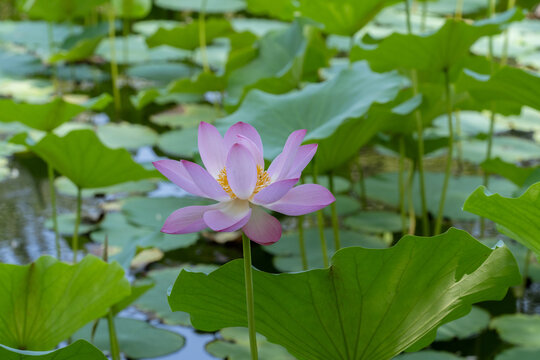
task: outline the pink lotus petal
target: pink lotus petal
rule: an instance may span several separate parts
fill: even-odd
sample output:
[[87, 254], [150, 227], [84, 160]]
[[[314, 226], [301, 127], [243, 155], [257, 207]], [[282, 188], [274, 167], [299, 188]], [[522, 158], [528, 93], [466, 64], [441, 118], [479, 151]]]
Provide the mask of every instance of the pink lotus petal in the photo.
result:
[[247, 201], [237, 200], [233, 200], [220, 206], [220, 209], [211, 210], [204, 213], [203, 218], [206, 224], [213, 230], [222, 232], [235, 231], [243, 227], [249, 220], [251, 213], [251, 209]]
[[309, 144], [307, 145], [300, 146], [297, 152], [295, 157], [291, 168], [289, 172], [285, 177], [288, 178], [299, 178], [302, 172], [312, 159], [315, 154], [317, 150], [318, 144]]
[[253, 197], [253, 202], [257, 204], [268, 204], [273, 203], [279, 200], [293, 188], [298, 182], [298, 178], [294, 179], [290, 179], [278, 181], [269, 185], [263, 189]]
[[206, 197], [219, 201], [229, 200], [230, 197], [214, 178], [203, 168], [197, 164], [184, 160], [181, 161], [181, 162], [186, 170], [192, 178], [193, 183], [197, 185], [200, 190], [204, 193]]
[[320, 185], [314, 184], [303, 184], [292, 189], [278, 201], [274, 203], [266, 205], [264, 206], [272, 210], [286, 215], [293, 216], [303, 215], [309, 213], [319, 210], [325, 207], [335, 201], [334, 196], [327, 189]]
[[225, 166], [227, 151], [224, 140], [218, 130], [212, 125], [202, 121], [199, 125], [198, 134], [198, 147], [201, 158], [208, 172], [216, 179], [219, 173]]
[[203, 219], [203, 214], [209, 210], [213, 209], [215, 205], [208, 206], [192, 206], [181, 208], [173, 212], [166, 220], [161, 230], [162, 232], [170, 234], [183, 234], [201, 231], [207, 226]]
[[237, 143], [232, 146], [227, 157], [226, 166], [227, 179], [230, 187], [234, 194], [240, 199], [248, 199], [252, 194], [257, 182], [257, 170], [255, 161], [250, 151], [243, 145]]
[[194, 195], [202, 197], [206, 197], [206, 196], [193, 181], [191, 177], [180, 161], [166, 159], [153, 162], [154, 167], [171, 181], [178, 186], [188, 192]]
[[252, 209], [251, 217], [248, 223], [242, 229], [247, 237], [253, 241], [263, 245], [269, 245], [276, 242], [280, 239], [282, 232], [282, 228], [280, 222], [274, 217], [269, 214], [260, 207], [256, 206]]
[[237, 143], [245, 146], [251, 153], [256, 162], [256, 165], [260, 166], [263, 170], [265, 164], [263, 155], [260, 151], [256, 144], [250, 139], [242, 135], [238, 135], [237, 138]]
[[230, 149], [237, 141], [237, 136], [240, 135], [245, 137], [251, 140], [255, 144], [258, 149], [260, 154], [263, 154], [263, 145], [259, 134], [255, 128], [251, 125], [243, 122], [238, 122], [229, 128], [225, 134], [224, 139], [227, 149]]
[[268, 173], [274, 181], [277, 181], [285, 178], [291, 169], [296, 156], [298, 150], [306, 134], [306, 130], [302, 129], [293, 132], [288, 138], [284, 146], [282, 153], [277, 156], [271, 164], [268, 169]]

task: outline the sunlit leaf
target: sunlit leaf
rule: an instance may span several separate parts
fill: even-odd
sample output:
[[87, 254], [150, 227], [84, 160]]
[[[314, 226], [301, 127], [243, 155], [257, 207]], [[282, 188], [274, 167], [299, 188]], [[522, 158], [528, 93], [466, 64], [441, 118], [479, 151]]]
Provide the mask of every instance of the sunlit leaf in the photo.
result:
[[[436, 327], [469, 313], [472, 303], [503, 298], [509, 286], [520, 283], [520, 277], [517, 264], [507, 248], [489, 249], [463, 231], [453, 229], [446, 233], [432, 238], [406, 236], [394, 248], [380, 250], [355, 247], [342, 249], [335, 254], [330, 268], [291, 274], [272, 274], [254, 271], [254, 279], [256, 330], [273, 342], [280, 344], [299, 359], [363, 359], [376, 360], [389, 359], [415, 344], [424, 346], [434, 339]], [[243, 260], [234, 260], [208, 275], [184, 271], [180, 273], [169, 297], [171, 309], [189, 312], [193, 325], [198, 329], [212, 331], [222, 328], [247, 325], [245, 302]]]
[[121, 18], [143, 18], [147, 16], [150, 12], [152, 7], [152, 0], [113, 0], [112, 4], [113, 4], [115, 15]]
[[52, 134], [48, 134], [36, 144], [30, 146], [31, 150], [47, 162], [60, 173], [68, 178], [80, 188], [96, 188], [114, 185], [119, 183], [155, 177], [155, 172], [147, 170], [135, 162], [127, 150], [123, 149], [110, 149], [103, 144], [92, 130], [75, 130], [62, 137]]
[[158, 6], [167, 9], [177, 11], [193, 11], [197, 12], [201, 11], [204, 2], [205, 5], [205, 11], [208, 13], [236, 12], [244, 9], [246, 5], [244, 0], [184, 0], [180, 1], [174, 0], [155, 0], [156, 6]]
[[51, 350], [61, 341], [66, 339], [78, 329], [92, 320], [103, 316], [111, 305], [116, 303], [129, 294], [130, 288], [128, 281], [124, 277], [124, 272], [118, 264], [107, 264], [94, 256], [88, 256], [75, 265], [60, 262], [49, 256], [43, 256], [30, 265], [20, 265], [0, 264], [0, 281], [3, 294], [0, 298], [0, 343], [15, 348], [33, 350]]
[[19, 0], [18, 2], [19, 8], [33, 18], [41, 19], [54, 22], [72, 21], [77, 17], [88, 15], [92, 10], [106, 2], [108, 0], [87, 0], [83, 1], [61, 0]]

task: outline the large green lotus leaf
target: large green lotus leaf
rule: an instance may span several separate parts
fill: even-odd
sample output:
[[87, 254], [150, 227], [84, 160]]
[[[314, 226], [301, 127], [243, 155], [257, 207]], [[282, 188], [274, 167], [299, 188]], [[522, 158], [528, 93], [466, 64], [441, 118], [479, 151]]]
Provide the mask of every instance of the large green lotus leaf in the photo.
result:
[[61, 0], [20, 0], [18, 3], [19, 8], [26, 13], [32, 18], [42, 19], [48, 21], [55, 22], [72, 21], [77, 17], [85, 16], [98, 6], [106, 2], [108, 0], [91, 0], [83, 1]]
[[293, 1], [289, 0], [276, 0], [272, 1], [256, 0], [247, 0], [247, 11], [253, 14], [269, 16], [273, 18], [277, 18], [281, 20], [290, 21], [294, 20], [294, 13], [297, 9], [296, 5]]
[[13, 349], [0, 344], [0, 357], [4, 360], [33, 360], [31, 359], [40, 360], [105, 360], [107, 359], [101, 351], [91, 344], [83, 340], [78, 340], [65, 347], [54, 351], [44, 352], [37, 352]]
[[[275, 267], [282, 272], [288, 272], [303, 271], [300, 252], [298, 231], [293, 231], [284, 234], [279, 242], [263, 248], [266, 251], [274, 255], [273, 262]], [[324, 264], [322, 256], [321, 245], [318, 228], [313, 227], [304, 229], [304, 240], [308, 267], [311, 269], [319, 268], [323, 268]], [[347, 230], [340, 230], [340, 239], [342, 247], [360, 246], [367, 248], [381, 249], [388, 246], [380, 238], [370, 235]], [[335, 252], [333, 233], [332, 228], [326, 228], [324, 232], [326, 240], [328, 256], [332, 256]]]
[[[225, 358], [229, 360], [244, 360], [250, 358], [250, 353], [249, 334], [246, 328], [227, 328], [220, 331], [221, 338], [211, 342], [206, 345], [206, 350], [214, 356], [221, 359]], [[257, 334], [257, 340], [258, 356], [260, 360], [295, 360], [295, 358], [287, 352], [287, 350], [277, 344], [273, 344], [267, 341], [264, 336]]]
[[[76, 218], [76, 215], [73, 213], [68, 213], [64, 214], [58, 214], [57, 219], [58, 232], [62, 235], [72, 236], [73, 235]], [[93, 230], [97, 228], [97, 224], [87, 223], [83, 221], [79, 225], [78, 230], [78, 234], [84, 234], [88, 233]], [[45, 227], [50, 230], [53, 230], [54, 228], [53, 222], [51, 218], [48, 218], [45, 223]]]
[[152, 129], [146, 126], [124, 122], [125, 123], [109, 123], [98, 127], [96, 132], [100, 140], [108, 147], [114, 149], [119, 148], [123, 148], [134, 151], [143, 146], [152, 146], [158, 141], [158, 134]]
[[[191, 54], [189, 51], [168, 46], [161, 46], [154, 48], [149, 48], [143, 36], [137, 35], [130, 35], [126, 37], [116, 37], [114, 45], [116, 55], [116, 61], [120, 64], [135, 64], [143, 62], [146, 63], [159, 61], [160, 62], [166, 61], [181, 60], [188, 58]], [[104, 38], [96, 50], [96, 54], [110, 62], [111, 60], [111, 42], [109, 38]]]
[[[115, 325], [120, 351], [130, 358], [135, 359], [160, 357], [170, 354], [179, 350], [183, 347], [185, 340], [181, 335], [168, 330], [155, 327], [144, 321], [133, 319], [117, 317], [115, 320]], [[93, 343], [101, 349], [109, 351], [110, 347], [109, 333], [106, 321], [100, 321], [95, 334]], [[75, 339], [84, 339], [90, 342], [93, 324], [90, 323], [76, 333], [73, 337]]]
[[540, 111], [540, 101], [537, 96], [540, 91], [540, 75], [523, 69], [506, 66], [499, 70], [491, 76], [477, 73], [466, 69], [461, 75], [457, 84], [458, 91], [468, 91], [474, 99], [481, 103], [485, 104], [484, 108], [490, 109], [492, 103], [502, 101], [507, 103], [511, 102], [521, 106], [525, 105]]
[[[182, 325], [186, 326], [190, 325], [189, 314], [182, 312], [172, 312], [166, 298], [169, 288], [174, 282], [182, 269], [199, 272], [208, 273], [216, 269], [216, 265], [191, 265], [187, 266], [160, 269], [151, 271], [147, 273], [147, 277], [154, 282], [155, 286], [134, 302], [135, 307], [145, 312], [150, 313], [158, 318], [167, 324], [174, 325]], [[137, 280], [136, 284], [144, 282], [144, 280]]]
[[93, 256], [87, 256], [81, 261], [74, 265], [60, 262], [49, 256], [43, 256], [33, 263], [25, 266], [5, 264], [0, 264], [0, 281], [3, 294], [0, 298], [0, 343], [15, 348], [33, 350], [49, 350], [70, 336], [78, 329], [92, 320], [103, 316], [111, 306], [130, 294], [130, 285], [124, 276], [124, 272], [118, 264], [108, 264]]
[[113, 0], [113, 4], [115, 13], [115, 16], [122, 18], [138, 19], [146, 17], [150, 13], [152, 6], [152, 0]]
[[[476, 217], [461, 210], [461, 209], [467, 198], [475, 188], [482, 184], [482, 177], [476, 176], [463, 175], [459, 177], [451, 177], [449, 181], [446, 200], [443, 215], [454, 220], [474, 220]], [[394, 206], [398, 209], [399, 203], [399, 199], [398, 178], [397, 173], [383, 173], [366, 179], [366, 188], [368, 196], [372, 199]], [[438, 173], [426, 172], [425, 180], [428, 211], [434, 214], [438, 212], [441, 191], [444, 178], [444, 173]], [[495, 191], [510, 195], [518, 189], [512, 183], [504, 179], [494, 178], [490, 180], [490, 187]], [[418, 177], [415, 176], [413, 187], [413, 197], [414, 207], [417, 214], [421, 212], [421, 206], [419, 192], [419, 184]]]
[[463, 58], [467, 56], [470, 47], [481, 37], [496, 34], [501, 31], [501, 24], [512, 18], [517, 13], [513, 10], [498, 17], [494, 20], [478, 22], [471, 24], [456, 19], [448, 19], [438, 31], [428, 36], [423, 35], [405, 34], [394, 33], [375, 45], [365, 45], [353, 48], [350, 56], [351, 60], [367, 59], [376, 71], [386, 71], [397, 68], [416, 69], [436, 73], [442, 73], [446, 69], [450, 70], [455, 65], [463, 61]]
[[213, 13], [236, 12], [244, 9], [246, 5], [244, 0], [184, 0], [180, 1], [176, 0], [156, 0], [155, 2], [156, 6], [177, 11], [200, 11], [203, 5], [203, 1], [205, 4], [205, 11], [208, 13]]
[[[493, 221], [499, 225], [499, 231], [523, 244], [530, 249], [540, 258], [540, 223], [538, 220], [540, 217], [540, 183], [536, 183], [530, 187], [524, 194], [517, 198], [506, 198], [496, 193], [492, 195], [486, 194], [486, 188], [482, 186], [475, 190], [468, 198], [463, 207], [464, 210], [489, 219]], [[490, 184], [490, 189], [495, 192], [495, 190]]]
[[[507, 248], [489, 249], [462, 230], [451, 229], [447, 233], [431, 238], [406, 236], [394, 247], [387, 249], [344, 248], [335, 254], [330, 269], [321, 269], [292, 274], [271, 274], [254, 270], [254, 280], [256, 330], [270, 341], [281, 345], [299, 359], [355, 359], [386, 360], [415, 345], [426, 345], [434, 338], [437, 327], [468, 313], [475, 302], [503, 299], [509, 287], [521, 281], [516, 262]], [[172, 289], [169, 300], [172, 310], [189, 312], [194, 327], [202, 330], [213, 331], [221, 328], [247, 325], [245, 299], [243, 261], [239, 259], [230, 262], [208, 275], [182, 271]]]
[[179, 107], [177, 107], [171, 110], [151, 116], [149, 121], [161, 126], [167, 126], [173, 128], [196, 128], [201, 121], [212, 123], [221, 116], [220, 112], [213, 106], [201, 104], [186, 104]]
[[465, 316], [448, 323], [440, 327], [437, 331], [436, 341], [448, 341], [456, 338], [459, 339], [465, 339], [481, 332], [488, 327], [490, 320], [490, 316], [489, 312], [479, 307], [473, 306], [470, 313]]
[[139, 180], [156, 176], [156, 172], [145, 169], [134, 161], [128, 151], [124, 149], [110, 149], [103, 144], [92, 130], [75, 130], [63, 137], [59, 137], [53, 134], [48, 134], [36, 144], [30, 146], [33, 152], [50, 164], [60, 173], [68, 178], [80, 188], [96, 188], [114, 185], [124, 182]]
[[58, 97], [47, 103], [41, 104], [36, 104], [21, 102], [17, 102], [10, 99], [0, 99], [0, 121], [5, 122], [17, 121], [34, 129], [48, 132], [53, 130], [62, 124], [70, 120], [87, 109], [83, 106], [68, 102]]
[[[285, 141], [291, 132], [300, 129], [307, 129], [307, 134], [305, 140], [309, 142], [318, 142], [331, 136], [349, 119], [356, 119], [366, 114], [370, 107], [375, 103], [385, 103], [394, 99], [402, 85], [402, 77], [395, 72], [381, 74], [372, 72], [366, 62], [358, 62], [331, 79], [322, 83], [308, 85], [301, 90], [281, 95], [269, 94], [256, 90], [249, 93], [238, 110], [231, 115], [219, 121], [224, 127], [228, 127], [239, 121], [247, 122], [254, 126], [261, 135], [265, 148], [265, 157], [269, 159], [273, 158], [281, 152]], [[318, 153], [325, 152], [324, 144], [319, 144]], [[362, 123], [367, 127], [371, 127], [373, 122], [368, 122], [363, 119]]]
[[[287, 29], [269, 32], [257, 42], [258, 56], [243, 66], [232, 71], [228, 77], [227, 96], [226, 100], [229, 104], [234, 105], [239, 102], [244, 94], [251, 89], [260, 89], [266, 92], [280, 94], [296, 88], [300, 81], [303, 71], [304, 63], [307, 59], [306, 54], [309, 45], [315, 36], [316, 31], [312, 28], [306, 28], [298, 21], [290, 25]], [[320, 63], [321, 68], [326, 64]]]
[[[152, 48], [157, 46], [166, 45], [181, 49], [194, 50], [200, 46], [199, 31], [199, 21], [194, 21], [188, 24], [182, 24], [173, 28], [160, 28], [152, 35], [146, 39], [148, 46]], [[216, 38], [225, 36], [233, 31], [230, 23], [226, 19], [212, 18], [205, 22], [206, 36], [206, 44], [210, 43]]]
[[100, 42], [108, 33], [108, 23], [103, 22], [96, 25], [84, 28], [83, 32], [73, 35], [72, 35], [65, 39], [59, 50], [49, 58], [50, 63], [62, 60], [65, 61], [76, 61], [85, 59], [93, 55]]
[[224, 91], [227, 85], [226, 80], [224, 77], [213, 74], [214, 73], [201, 72], [201, 73], [191, 78], [185, 78], [172, 82], [168, 87], [168, 91], [171, 93], [182, 93], [203, 94], [209, 91]]
[[496, 330], [504, 341], [516, 345], [529, 347], [540, 348], [540, 339], [538, 336], [540, 329], [540, 315], [516, 314], [512, 314], [510, 315], [504, 315], [496, 318], [491, 322], [490, 327]]
[[312, 19], [324, 25], [324, 29], [328, 33], [349, 36], [353, 35], [370, 21], [380, 11], [385, 7], [398, 2], [398, 0], [364, 0], [360, 1], [352, 0], [300, 0], [300, 4], [299, 9], [302, 15]]

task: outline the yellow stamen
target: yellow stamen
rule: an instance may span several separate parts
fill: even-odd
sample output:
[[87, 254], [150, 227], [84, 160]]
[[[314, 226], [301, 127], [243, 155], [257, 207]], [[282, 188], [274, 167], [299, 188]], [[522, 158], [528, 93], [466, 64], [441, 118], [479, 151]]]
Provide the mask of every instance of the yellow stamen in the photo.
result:
[[[257, 165], [257, 181], [252, 196], [256, 194], [264, 188], [270, 184], [271, 180], [268, 174], [261, 166]], [[222, 187], [229, 195], [232, 199], [236, 199], [236, 196], [230, 187], [227, 177], [226, 168], [223, 168], [218, 175], [217, 181]]]

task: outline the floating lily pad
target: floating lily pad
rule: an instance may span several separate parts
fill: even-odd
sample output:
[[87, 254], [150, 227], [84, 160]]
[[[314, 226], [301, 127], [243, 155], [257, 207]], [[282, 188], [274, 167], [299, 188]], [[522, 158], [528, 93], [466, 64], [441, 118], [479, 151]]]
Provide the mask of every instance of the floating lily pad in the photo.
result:
[[[264, 246], [264, 250], [274, 255], [274, 266], [278, 269], [285, 272], [299, 271], [303, 270], [299, 244], [298, 231], [285, 233], [278, 242], [269, 246]], [[319, 232], [318, 228], [307, 228], [304, 232], [304, 241], [306, 250], [307, 264], [310, 269], [323, 267], [323, 262]], [[360, 246], [367, 248], [384, 248], [388, 246], [380, 239], [376, 237], [346, 230], [340, 230], [341, 247]], [[328, 228], [324, 231], [326, 240], [328, 255], [332, 256], [335, 251], [332, 229]]]
[[[75, 223], [75, 219], [76, 217], [74, 213], [70, 213], [68, 214], [61, 214], [57, 216], [58, 226], [58, 230], [60, 234], [64, 235], [69, 236], [73, 235]], [[89, 224], [84, 222], [80, 222], [78, 230], [78, 234], [84, 234], [88, 233], [96, 228], [98, 226], [95, 224]], [[49, 230], [53, 230], [53, 224], [52, 219], [47, 219], [45, 225]]]
[[183, 159], [192, 159], [198, 152], [198, 148], [197, 137], [198, 131], [196, 127], [190, 128], [170, 131], [162, 134], [159, 138], [158, 143], [158, 147], [164, 152], [170, 155]]
[[401, 231], [402, 227], [401, 216], [395, 212], [381, 211], [363, 211], [351, 217], [347, 217], [345, 221], [345, 225], [355, 230], [371, 233], [386, 232], [396, 232]]
[[515, 347], [503, 351], [495, 357], [495, 360], [537, 360], [540, 356], [540, 348], [532, 347]]
[[[451, 177], [449, 182], [443, 215], [455, 220], [474, 220], [476, 217], [461, 210], [467, 198], [476, 187], [480, 186], [483, 182], [482, 177], [476, 176], [463, 175], [459, 177]], [[397, 173], [383, 173], [366, 179], [366, 188], [369, 198], [380, 201], [398, 208], [399, 201], [398, 180]], [[425, 172], [425, 180], [428, 211], [434, 214], [438, 212], [439, 201], [444, 178], [444, 173], [439, 173]], [[517, 188], [514, 184], [504, 179], [494, 178], [490, 180], [490, 188], [501, 193], [509, 195], [513, 193]], [[417, 214], [421, 212], [418, 177], [414, 177], [413, 194], [414, 207]]]
[[156, 6], [177, 11], [193, 11], [200, 12], [204, 1], [206, 5], [204, 10], [208, 13], [213, 13], [236, 12], [244, 9], [246, 5], [244, 0], [184, 0], [180, 2], [173, 0], [155, 0]]
[[[504, 297], [509, 287], [520, 283], [520, 276], [514, 258], [507, 248], [489, 249], [463, 231], [452, 229], [446, 233], [432, 238], [406, 236], [394, 247], [387, 249], [365, 249], [358, 247], [344, 248], [335, 254], [330, 268], [291, 274], [270, 274], [255, 270], [253, 274], [256, 330], [270, 341], [281, 345], [299, 359], [332, 359], [336, 357], [360, 359], [390, 359], [408, 348], [412, 350], [426, 346], [435, 338], [436, 328], [460, 317], [470, 311], [472, 303], [488, 300], [499, 300]], [[168, 299], [172, 310], [190, 312], [192, 324], [198, 330], [213, 331], [226, 327], [247, 326], [243, 261], [239, 259], [228, 263], [208, 275], [181, 271]]]
[[[108, 264], [93, 256], [87, 256], [81, 261], [74, 265], [60, 262], [49, 256], [42, 256], [35, 262], [25, 266], [5, 264], [0, 264], [0, 282], [5, 293], [11, 296], [0, 296], [0, 343], [14, 348], [34, 350], [49, 350], [70, 336], [78, 329], [89, 322], [104, 315], [112, 305], [129, 295], [130, 287], [124, 276], [124, 272], [118, 264]], [[18, 301], [11, 301], [14, 297]]]
[[108, 123], [97, 128], [97, 134], [100, 140], [108, 147], [113, 149], [120, 148], [124, 148], [130, 150], [136, 150], [141, 147], [146, 146], [152, 146], [157, 142], [158, 134], [152, 129], [146, 126], [128, 123]]
[[419, 352], [411, 353], [405, 353], [394, 358], [396, 360], [463, 360], [464, 358], [455, 355], [447, 352], [428, 350]]
[[140, 78], [152, 81], [159, 85], [166, 85], [173, 79], [184, 78], [193, 75], [196, 71], [193, 67], [179, 63], [174, 63], [158, 62], [160, 63], [142, 64], [138, 64], [127, 69], [126, 74], [131, 77]]
[[[115, 325], [120, 351], [130, 358], [136, 359], [147, 358], [152, 358], [166, 355], [178, 351], [184, 346], [185, 340], [180, 334], [153, 326], [144, 321], [126, 318], [115, 318]], [[109, 351], [110, 347], [109, 335], [106, 320], [99, 321], [94, 338], [94, 344], [98, 347], [103, 350]], [[92, 324], [88, 324], [73, 336], [74, 339], [80, 339], [91, 340]]]
[[505, 315], [495, 318], [491, 323], [490, 327], [496, 330], [504, 341], [516, 345], [529, 347], [540, 348], [540, 340], [537, 335], [540, 330], [540, 316], [536, 315], [518, 314], [513, 314], [509, 315]]
[[[337, 195], [335, 203], [336, 205], [336, 209], [338, 216], [342, 216], [351, 215], [356, 213], [360, 211], [361, 205], [359, 200], [351, 196], [343, 195]], [[324, 214], [331, 217], [331, 208], [326, 206], [323, 210]]]
[[448, 341], [456, 338], [459, 339], [465, 339], [481, 332], [488, 327], [490, 320], [490, 313], [480, 307], [473, 306], [470, 313], [463, 317], [441, 326], [437, 331], [436, 341]]
[[[175, 281], [182, 269], [188, 269], [189, 271], [209, 273], [218, 267], [214, 265], [195, 265], [190, 266], [171, 268], [165, 268], [148, 272], [147, 277], [155, 283], [154, 287], [147, 292], [137, 300], [135, 301], [134, 305], [141, 310], [152, 314], [167, 324], [174, 325], [184, 325], [186, 326], [190, 324], [189, 315], [182, 312], [172, 312], [168, 303], [166, 296], [170, 287]], [[139, 280], [136, 283], [143, 281]]]
[[[250, 358], [250, 350], [248, 329], [243, 328], [227, 328], [220, 331], [221, 339], [211, 342], [206, 345], [206, 349], [209, 353], [218, 358], [225, 358], [231, 360], [242, 360]], [[288, 353], [286, 349], [278, 345], [268, 342], [264, 336], [257, 334], [257, 340], [258, 356], [260, 360], [296, 360], [293, 356]]]
[[[491, 157], [498, 157], [507, 162], [517, 162], [531, 160], [540, 159], [540, 145], [535, 142], [520, 138], [507, 136], [498, 136], [493, 138], [492, 153]], [[486, 158], [487, 146], [485, 141], [477, 140], [466, 140], [462, 142], [463, 159], [476, 164], [483, 162]]]
[[[110, 195], [133, 194], [138, 194], [150, 192], [156, 188], [156, 183], [149, 180], [141, 180], [139, 181], [127, 182], [107, 187], [90, 189], [86, 189], [82, 191], [82, 197], [92, 197], [103, 194]], [[73, 196], [77, 196], [77, 187], [67, 178], [62, 176], [55, 179], [55, 187], [59, 193], [66, 195]]]
[[30, 360], [34, 359], [39, 360], [105, 360], [107, 359], [101, 351], [91, 344], [83, 340], [78, 340], [68, 346], [54, 351], [46, 352], [38, 352], [13, 349], [0, 344], [0, 355], [3, 360]]

